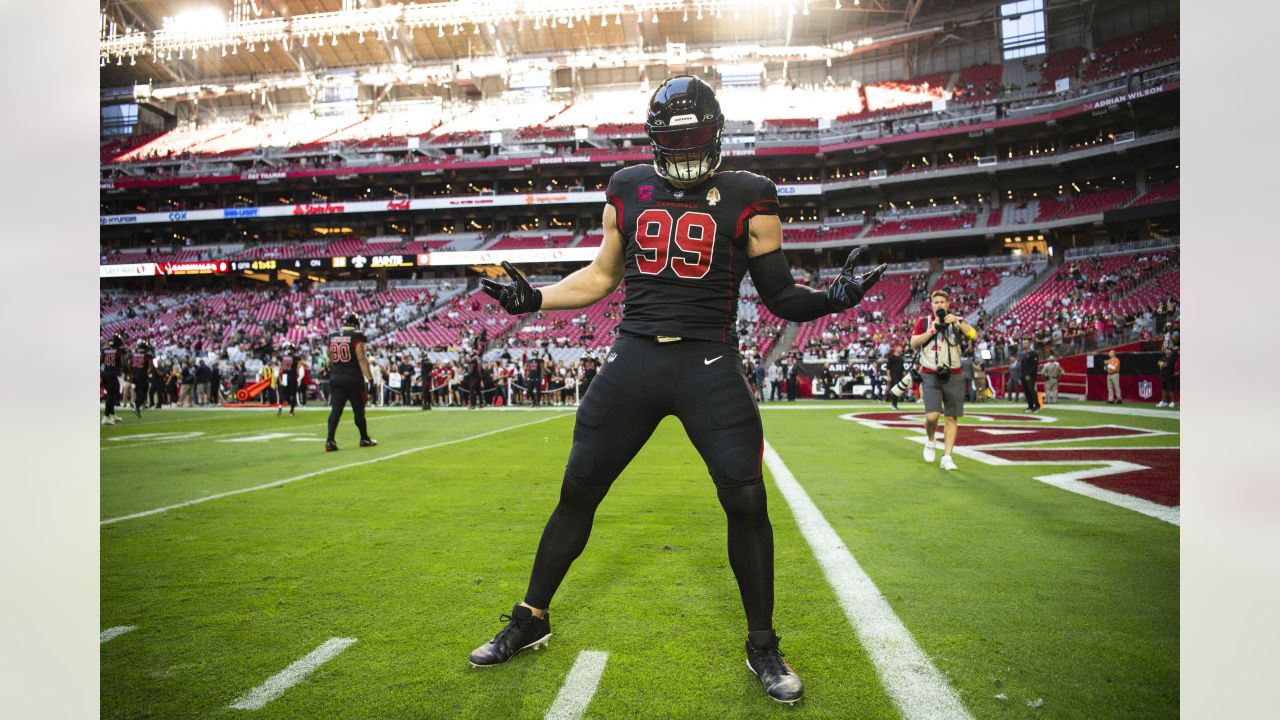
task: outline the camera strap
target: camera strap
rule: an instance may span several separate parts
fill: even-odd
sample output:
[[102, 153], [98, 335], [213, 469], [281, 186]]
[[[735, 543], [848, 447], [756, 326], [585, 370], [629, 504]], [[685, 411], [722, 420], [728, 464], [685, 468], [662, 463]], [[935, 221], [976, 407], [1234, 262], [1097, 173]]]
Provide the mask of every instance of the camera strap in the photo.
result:
[[[934, 350], [935, 367], [939, 367], [939, 337], [947, 333], [948, 327], [943, 326], [940, 332], [935, 332], [933, 340]], [[950, 363], [952, 355], [951, 343], [944, 339], [943, 344], [947, 346], [946, 366], [949, 370], [952, 367]], [[937, 320], [936, 316], [931, 316], [930, 320]]]

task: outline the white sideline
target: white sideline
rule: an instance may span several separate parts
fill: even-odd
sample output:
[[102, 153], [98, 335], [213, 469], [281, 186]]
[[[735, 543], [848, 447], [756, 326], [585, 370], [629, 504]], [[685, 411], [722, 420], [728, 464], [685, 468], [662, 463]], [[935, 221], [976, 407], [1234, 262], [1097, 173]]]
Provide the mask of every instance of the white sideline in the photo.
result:
[[117, 626], [101, 631], [100, 636], [100, 644], [105, 643], [123, 634], [136, 629], [136, 626]]
[[[128, 442], [129, 434], [113, 435], [103, 439], [120, 444], [114, 445], [100, 444], [100, 451], [145, 447], [163, 444], [186, 443], [213, 440], [257, 433], [261, 434], [269, 432], [274, 428], [257, 428], [257, 429], [237, 431], [210, 435], [202, 433], [198, 433], [194, 436]], [[373, 415], [367, 416], [367, 420], [371, 423], [376, 420], [392, 420], [415, 416], [411, 415]], [[281, 428], [290, 428], [295, 430], [303, 428], [327, 428], [327, 423], [312, 423], [304, 425], [294, 425], [282, 424]], [[218, 417], [204, 418], [204, 420], [223, 419]], [[184, 422], [187, 420], [179, 419], [171, 422]]]
[[594, 695], [608, 658], [608, 653], [601, 651], [582, 651], [578, 655], [552, 706], [545, 715], [545, 720], [577, 720], [581, 718]]
[[289, 688], [308, 677], [318, 667], [344, 651], [348, 647], [356, 642], [355, 638], [334, 638], [327, 640], [306, 656], [291, 664], [279, 673], [228, 705], [230, 709], [253, 710], [261, 708], [284, 693]]
[[536, 420], [505, 427], [466, 437], [417, 447], [362, 461], [327, 468], [256, 486], [229, 491], [149, 510], [100, 521], [100, 527], [118, 522], [148, 516], [213, 500], [249, 492], [281, 486], [289, 483], [355, 467], [372, 464], [431, 449], [467, 442], [500, 433], [545, 422], [568, 416], [565, 414], [558, 414]]
[[769, 443], [765, 440], [763, 452], [764, 461], [836, 594], [841, 606], [876, 668], [886, 690], [904, 720], [973, 720], [958, 695], [924, 653], [846, 546]]

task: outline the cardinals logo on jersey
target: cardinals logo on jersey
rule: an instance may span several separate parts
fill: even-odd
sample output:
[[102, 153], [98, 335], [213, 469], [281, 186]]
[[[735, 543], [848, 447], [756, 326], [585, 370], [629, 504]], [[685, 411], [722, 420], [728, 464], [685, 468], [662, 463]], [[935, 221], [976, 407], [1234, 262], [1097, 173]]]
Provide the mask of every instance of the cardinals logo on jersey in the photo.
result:
[[708, 191], [706, 198], [707, 201], [710, 206], [714, 206], [721, 200], [720, 191], [714, 187]]

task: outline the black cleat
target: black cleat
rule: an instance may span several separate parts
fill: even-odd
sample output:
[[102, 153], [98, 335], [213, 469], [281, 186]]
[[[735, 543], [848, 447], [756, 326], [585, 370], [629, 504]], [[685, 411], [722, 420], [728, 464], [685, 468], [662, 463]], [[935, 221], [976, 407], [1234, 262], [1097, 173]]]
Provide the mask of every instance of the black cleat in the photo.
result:
[[365, 438], [360, 441], [359, 444], [360, 447], [372, 447], [378, 445], [377, 441], [371, 438]]
[[761, 681], [767, 694], [773, 700], [784, 703], [794, 703], [803, 697], [803, 683], [783, 658], [783, 654], [778, 647], [780, 638], [771, 630], [749, 632], [746, 646], [748, 667]]
[[503, 663], [525, 649], [537, 649], [546, 645], [551, 635], [549, 617], [539, 618], [535, 617], [529, 608], [517, 604], [510, 615], [502, 614], [499, 619], [508, 622], [507, 626], [491, 640], [473, 651], [468, 658], [472, 667], [484, 667]]
[[331, 452], [336, 451], [339, 449], [334, 441], [325, 441], [325, 452]]

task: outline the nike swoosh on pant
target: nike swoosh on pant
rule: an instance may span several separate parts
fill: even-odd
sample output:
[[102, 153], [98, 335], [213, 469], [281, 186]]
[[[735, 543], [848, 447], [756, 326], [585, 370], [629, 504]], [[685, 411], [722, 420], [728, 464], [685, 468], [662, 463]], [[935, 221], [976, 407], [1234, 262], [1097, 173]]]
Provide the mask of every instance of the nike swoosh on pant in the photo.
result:
[[717, 361], [723, 357], [723, 355], [710, 359], [704, 359], [704, 365], [709, 365]]

